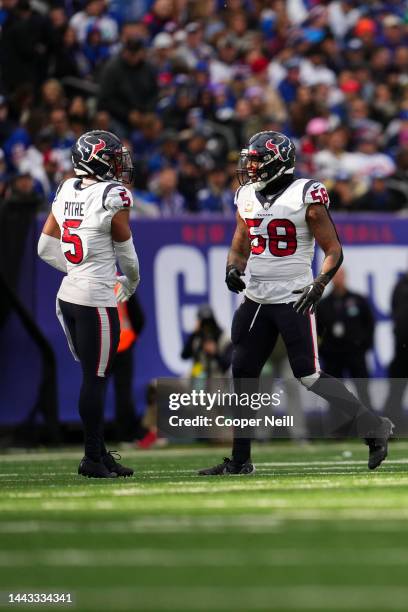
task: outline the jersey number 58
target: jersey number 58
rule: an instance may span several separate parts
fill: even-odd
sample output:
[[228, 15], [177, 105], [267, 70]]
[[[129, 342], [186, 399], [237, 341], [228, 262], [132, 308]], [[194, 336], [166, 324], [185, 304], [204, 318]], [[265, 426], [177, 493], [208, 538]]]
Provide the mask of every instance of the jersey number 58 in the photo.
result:
[[[289, 219], [273, 219], [268, 224], [266, 228], [269, 240], [269, 250], [272, 255], [277, 257], [281, 257], [293, 255], [296, 251], [297, 247], [296, 231], [296, 227]], [[250, 233], [252, 228], [260, 227], [263, 219], [250, 219], [245, 219], [248, 229], [248, 233], [251, 244], [251, 250], [252, 254], [261, 254], [265, 251], [267, 239], [263, 236]], [[257, 243], [255, 246], [252, 242], [257, 237]]]

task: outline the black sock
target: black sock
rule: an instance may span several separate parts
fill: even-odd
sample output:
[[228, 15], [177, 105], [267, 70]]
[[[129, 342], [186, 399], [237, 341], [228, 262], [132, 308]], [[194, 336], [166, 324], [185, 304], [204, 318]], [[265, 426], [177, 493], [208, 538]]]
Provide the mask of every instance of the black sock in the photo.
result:
[[251, 453], [251, 438], [239, 438], [235, 434], [233, 440], [232, 457], [233, 461], [240, 464], [244, 463], [250, 459]]
[[104, 448], [103, 437], [103, 423], [104, 401], [106, 383], [106, 379], [98, 376], [84, 376], [81, 388], [79, 402], [79, 412], [84, 428], [85, 456], [94, 461], [100, 461], [102, 448]]
[[381, 424], [381, 418], [373, 411], [362, 404], [347, 388], [342, 381], [321, 372], [320, 377], [309, 389], [330, 403], [336, 410], [337, 429], [341, 431], [345, 424], [350, 423], [350, 432], [360, 437], [371, 437]]

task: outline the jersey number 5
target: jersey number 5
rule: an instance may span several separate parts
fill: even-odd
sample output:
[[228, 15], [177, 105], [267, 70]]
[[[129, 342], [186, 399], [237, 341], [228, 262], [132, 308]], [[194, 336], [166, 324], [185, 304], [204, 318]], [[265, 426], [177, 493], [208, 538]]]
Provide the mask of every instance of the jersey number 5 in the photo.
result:
[[[267, 230], [269, 241], [269, 250], [272, 255], [278, 257], [282, 257], [292, 255], [296, 252], [297, 246], [296, 231], [296, 227], [289, 219], [272, 219], [267, 226]], [[261, 235], [255, 235], [251, 233], [251, 228], [259, 227], [262, 223], [262, 219], [245, 219], [248, 229], [248, 233], [251, 244], [251, 252], [254, 254], [260, 254], [264, 252], [266, 247], [266, 238]], [[254, 238], [258, 239], [257, 244], [253, 246], [252, 242]]]
[[74, 250], [70, 250], [64, 251], [64, 255], [69, 262], [73, 264], [78, 264], [82, 262], [84, 253], [81, 239], [79, 235], [70, 231], [73, 229], [77, 229], [81, 224], [83, 220], [78, 220], [68, 219], [63, 222], [63, 229], [62, 242], [70, 245]]
[[125, 190], [121, 190], [119, 193], [120, 196], [123, 203], [123, 205], [125, 208], [130, 207], [131, 202], [130, 198]]

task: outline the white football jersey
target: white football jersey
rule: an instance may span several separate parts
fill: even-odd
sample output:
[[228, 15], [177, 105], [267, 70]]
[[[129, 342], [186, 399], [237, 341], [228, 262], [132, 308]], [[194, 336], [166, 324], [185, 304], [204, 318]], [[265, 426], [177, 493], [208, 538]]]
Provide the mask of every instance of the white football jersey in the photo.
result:
[[311, 266], [314, 254], [314, 238], [305, 219], [308, 204], [317, 203], [329, 206], [328, 192], [322, 183], [308, 179], [297, 179], [281, 192], [273, 195], [271, 199], [266, 198], [249, 183], [236, 190], [235, 201], [240, 217], [246, 222], [251, 243], [251, 251], [247, 268], [249, 276], [245, 293], [248, 298], [259, 303], [287, 303], [295, 301], [298, 297], [291, 292], [312, 282], [313, 278]]
[[67, 263], [67, 275], [63, 280], [57, 297], [65, 301], [80, 305], [108, 307], [117, 306], [114, 291], [116, 281], [116, 259], [111, 232], [111, 220], [118, 211], [129, 208], [133, 205], [131, 192], [122, 184], [114, 181], [93, 183], [81, 187], [81, 179], [73, 178], [65, 181], [58, 190], [52, 206], [52, 211], [61, 231], [60, 245]]

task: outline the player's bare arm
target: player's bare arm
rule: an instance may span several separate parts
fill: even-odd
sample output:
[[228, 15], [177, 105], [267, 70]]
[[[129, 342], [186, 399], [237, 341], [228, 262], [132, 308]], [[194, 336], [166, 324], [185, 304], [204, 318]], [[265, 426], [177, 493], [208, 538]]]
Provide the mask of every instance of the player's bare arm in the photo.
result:
[[244, 289], [245, 289], [245, 284], [240, 277], [244, 274], [246, 266], [250, 253], [250, 243], [246, 224], [239, 214], [238, 212], [236, 216], [237, 223], [232, 242], [228, 255], [227, 261], [226, 278], [226, 284], [231, 291], [238, 293]]
[[304, 314], [315, 311], [316, 305], [322, 296], [325, 288], [340, 267], [343, 260], [342, 248], [336, 232], [335, 227], [325, 206], [321, 204], [311, 204], [306, 211], [306, 220], [311, 231], [316, 241], [325, 254], [325, 258], [320, 273], [313, 283], [302, 290], [293, 291], [302, 294], [293, 307], [300, 313]]
[[140, 281], [139, 264], [138, 259], [133, 242], [132, 234], [129, 223], [129, 210], [121, 210], [114, 215], [111, 222], [111, 232], [116, 256], [122, 272], [122, 276], [118, 277], [118, 281], [121, 283], [121, 287], [117, 294], [117, 300], [120, 302], [127, 301], [136, 289]]
[[129, 210], [121, 210], [114, 215], [111, 222], [111, 230], [112, 238], [114, 242], [124, 242], [130, 239], [132, 235], [129, 223]]
[[306, 219], [312, 233], [317, 243], [326, 255], [321, 269], [321, 273], [329, 277], [327, 283], [331, 280], [343, 261], [343, 257], [342, 248], [336, 232], [335, 227], [325, 206], [318, 204], [313, 204], [308, 207], [306, 214]]
[[63, 272], [67, 273], [67, 264], [60, 246], [60, 237], [61, 235], [59, 226], [52, 212], [48, 216], [43, 228], [38, 244], [38, 255], [47, 263], [53, 267]]
[[227, 260], [227, 265], [232, 265], [238, 268], [242, 272], [244, 272], [250, 253], [250, 244], [247, 227], [244, 221], [237, 212], [236, 217], [237, 223]]
[[48, 215], [48, 216], [41, 232], [49, 236], [60, 239], [60, 229], [58, 224], [52, 212]]

